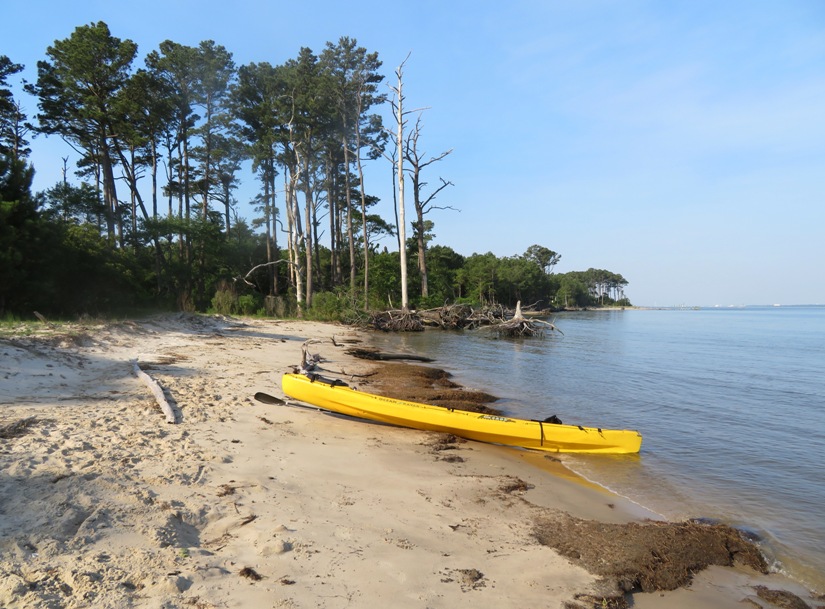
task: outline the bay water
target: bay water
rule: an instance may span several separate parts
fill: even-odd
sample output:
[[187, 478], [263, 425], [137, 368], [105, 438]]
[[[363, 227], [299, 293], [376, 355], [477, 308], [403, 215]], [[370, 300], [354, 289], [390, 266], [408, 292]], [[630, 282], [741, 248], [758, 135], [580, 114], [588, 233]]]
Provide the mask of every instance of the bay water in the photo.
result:
[[613, 310], [558, 313], [551, 320], [564, 333], [550, 332], [542, 339], [494, 339], [489, 331], [428, 332], [375, 336], [377, 345], [386, 351], [415, 353], [435, 358], [435, 365], [451, 372], [460, 384], [501, 397], [493, 406], [514, 417], [534, 419], [557, 415], [564, 423], [639, 430], [644, 437], [639, 456], [560, 455], [569, 469], [669, 519], [704, 518], [725, 522], [756, 534], [772, 566], [816, 591], [825, 591], [825, 306], [751, 306], [745, 307], [660, 310]]

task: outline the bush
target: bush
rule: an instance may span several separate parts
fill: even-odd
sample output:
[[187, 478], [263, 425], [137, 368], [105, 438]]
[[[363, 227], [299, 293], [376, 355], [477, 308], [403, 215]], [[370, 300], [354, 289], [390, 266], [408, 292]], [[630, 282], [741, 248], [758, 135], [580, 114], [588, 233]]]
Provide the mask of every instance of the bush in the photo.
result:
[[287, 316], [290, 310], [288, 299], [282, 296], [275, 296], [269, 295], [264, 298], [264, 306], [263, 311], [266, 316], [278, 318], [283, 318]]
[[344, 292], [339, 293], [331, 292], [320, 292], [313, 295], [312, 300], [312, 305], [306, 313], [306, 318], [311, 320], [322, 321], [341, 321], [352, 318], [353, 312], [350, 300]]
[[262, 299], [256, 294], [246, 294], [241, 296], [237, 300], [237, 309], [240, 314], [249, 316], [254, 314], [262, 305]]
[[437, 308], [442, 307], [449, 303], [445, 302], [445, 299], [440, 295], [435, 295], [424, 298], [419, 298], [417, 304], [417, 308], [423, 310]]
[[225, 287], [217, 290], [214, 297], [212, 298], [210, 312], [225, 315], [254, 315], [258, 310], [262, 308], [263, 300], [258, 294], [252, 293], [238, 296], [234, 289], [229, 289]]
[[224, 315], [232, 315], [236, 309], [238, 304], [238, 298], [234, 291], [229, 289], [219, 289], [212, 298], [211, 305], [212, 312]]

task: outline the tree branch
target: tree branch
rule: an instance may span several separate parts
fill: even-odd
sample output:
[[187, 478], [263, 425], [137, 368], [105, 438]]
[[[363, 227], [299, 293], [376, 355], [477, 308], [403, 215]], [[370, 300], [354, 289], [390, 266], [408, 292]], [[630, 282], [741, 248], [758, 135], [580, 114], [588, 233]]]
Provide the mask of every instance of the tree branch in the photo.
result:
[[249, 286], [254, 287], [258, 287], [249, 281], [248, 282], [248, 277], [257, 270], [264, 267], [275, 265], [282, 263], [291, 264], [289, 265], [295, 266], [295, 264], [290, 261], [286, 259], [281, 259], [281, 260], [264, 263], [257, 265], [250, 270], [244, 277], [239, 276], [235, 278], [235, 282], [239, 279]]

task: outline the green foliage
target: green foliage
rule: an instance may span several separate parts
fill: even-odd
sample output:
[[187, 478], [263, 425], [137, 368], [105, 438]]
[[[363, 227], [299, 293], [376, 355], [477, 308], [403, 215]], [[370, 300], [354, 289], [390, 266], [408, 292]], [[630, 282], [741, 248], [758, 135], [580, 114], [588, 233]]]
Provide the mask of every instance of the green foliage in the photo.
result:
[[256, 294], [245, 294], [238, 297], [237, 307], [238, 311], [241, 315], [250, 316], [260, 309], [262, 304], [262, 298]]
[[624, 295], [623, 289], [628, 283], [621, 275], [606, 270], [591, 268], [583, 272], [571, 272], [563, 275], [561, 288], [556, 300], [559, 306], [574, 306], [578, 307], [597, 306], [630, 306], [630, 301]]
[[465, 260], [465, 265], [456, 273], [456, 281], [459, 287], [459, 296], [471, 298], [475, 301], [483, 304], [497, 301], [497, 292], [499, 264], [499, 259], [491, 252], [484, 254], [473, 254]]
[[[297, 302], [290, 265], [273, 263], [286, 258], [277, 241], [288, 218], [278, 217], [276, 194], [284, 183], [297, 185], [299, 199], [316, 203], [312, 218], [301, 217], [305, 230], [317, 236], [298, 246], [313, 257], [305, 271], [316, 293], [306, 296], [308, 319], [351, 320], [364, 308], [381, 309], [401, 306], [400, 253], [377, 250], [377, 240], [395, 233], [395, 227], [370, 211], [378, 201], [365, 187], [362, 161], [379, 158], [387, 137], [379, 113], [371, 113], [384, 102], [380, 59], [346, 36], [326, 46], [319, 56], [306, 47], [282, 65], [252, 64], [236, 68], [230, 52], [210, 40], [191, 47], [166, 40], [146, 56], [145, 69], [132, 69], [138, 46], [112, 35], [104, 22], [79, 26], [67, 39], [55, 41], [38, 64], [37, 80], [25, 89], [38, 98], [40, 133], [59, 135], [83, 155], [77, 166], [89, 182], [75, 186], [64, 181], [35, 196], [30, 192], [33, 169], [24, 162], [26, 121], [5, 83], [23, 68], [0, 55], [0, 315], [27, 315], [33, 308], [52, 315], [98, 314], [129, 307], [155, 305], [228, 314], [296, 314]], [[562, 256], [546, 247], [532, 244], [523, 255], [499, 258], [490, 252], [464, 257], [447, 246], [432, 245], [434, 223], [423, 218], [437, 193], [451, 184], [445, 180], [428, 196], [417, 171], [448, 153], [424, 163], [415, 146], [419, 133], [417, 126], [408, 140], [416, 218], [407, 247], [409, 302], [428, 308], [454, 302], [583, 306], [628, 304], [621, 275], [598, 269], [555, 276], [552, 271]], [[235, 174], [243, 159], [249, 160], [262, 185], [255, 200], [262, 215], [250, 224], [233, 218]], [[416, 257], [420, 245], [426, 253], [426, 283]], [[319, 246], [317, 234], [326, 234], [331, 247]], [[153, 185], [151, 205], [141, 197]], [[352, 220], [352, 232], [342, 225], [345, 218]], [[349, 288], [349, 269], [358, 280]], [[363, 275], [369, 261], [369, 282]], [[357, 292], [368, 284], [369, 294]], [[115, 192], [125, 184], [129, 192]]]
[[81, 165], [97, 167], [103, 187], [103, 197], [105, 204], [108, 235], [111, 240], [115, 239], [119, 203], [116, 191], [114, 170], [119, 127], [128, 122], [117, 99], [128, 80], [132, 62], [137, 52], [137, 46], [132, 40], [122, 40], [113, 36], [104, 22], [77, 27], [69, 38], [55, 41], [46, 51], [48, 61], [39, 61], [37, 82], [26, 86], [26, 90], [39, 98], [39, 129], [42, 133], [58, 135], [84, 153]]
[[27, 146], [29, 142], [23, 138], [32, 127], [25, 122], [26, 118], [22, 112], [20, 105], [14, 98], [12, 91], [6, 87], [8, 77], [23, 71], [23, 66], [12, 62], [6, 55], [0, 55], [0, 153], [14, 159], [24, 158], [30, 151]]
[[312, 305], [306, 313], [304, 318], [319, 321], [346, 321], [354, 318], [356, 314], [355, 310], [352, 304], [353, 301], [345, 291], [337, 292], [321, 292], [317, 293], [313, 296]]
[[[448, 246], [437, 245], [427, 248], [428, 286], [430, 296], [426, 299], [418, 299], [418, 308], [431, 308], [444, 305], [449, 302], [453, 302], [460, 296], [455, 282], [459, 271], [464, 265], [466, 259]], [[418, 277], [417, 267], [411, 275], [411, 277]]]
[[529, 247], [524, 254], [524, 258], [536, 263], [543, 272], [547, 273], [551, 273], [553, 268], [561, 259], [561, 255], [546, 247], [535, 244]]
[[210, 312], [225, 315], [231, 315], [238, 309], [238, 298], [236, 293], [231, 289], [219, 289], [212, 299]]
[[56, 256], [50, 265], [54, 270], [51, 281], [54, 292], [53, 304], [45, 308], [53, 311], [56, 307], [61, 315], [84, 314], [94, 315], [132, 308], [150, 303], [140, 284], [140, 269], [134, 256], [129, 250], [112, 250], [107, 240], [101, 236], [96, 226], [86, 225], [68, 225], [63, 229], [56, 227], [55, 234], [62, 235], [61, 247], [55, 252]]
[[262, 308], [263, 303], [263, 299], [259, 294], [250, 293], [238, 295], [233, 285], [226, 282], [220, 282], [220, 286], [215, 293], [211, 301], [210, 312], [225, 315], [242, 315], [249, 316], [253, 315]]
[[591, 304], [591, 299], [586, 283], [578, 277], [576, 273], [568, 273], [561, 276], [559, 287], [555, 295], [554, 304], [557, 307], [584, 307]]
[[541, 268], [532, 261], [522, 257], [510, 257], [499, 260], [498, 279], [499, 302], [511, 304], [521, 300], [524, 305], [536, 303], [548, 304], [547, 299], [549, 284], [547, 280], [547, 276]]
[[368, 301], [370, 309], [385, 309], [393, 307], [400, 307], [401, 299], [400, 272], [399, 273], [400, 257], [399, 252], [385, 252], [373, 255], [370, 261], [370, 292]]
[[30, 299], [34, 291], [32, 287], [43, 267], [42, 250], [45, 235], [37, 210], [37, 205], [31, 196], [30, 189], [34, 173], [32, 168], [23, 161], [0, 154], [0, 316], [9, 311], [22, 311], [30, 306]]
[[77, 186], [61, 181], [40, 195], [44, 209], [49, 210], [56, 218], [65, 222], [73, 221], [93, 223], [106, 211], [99, 194], [94, 187], [85, 182]]

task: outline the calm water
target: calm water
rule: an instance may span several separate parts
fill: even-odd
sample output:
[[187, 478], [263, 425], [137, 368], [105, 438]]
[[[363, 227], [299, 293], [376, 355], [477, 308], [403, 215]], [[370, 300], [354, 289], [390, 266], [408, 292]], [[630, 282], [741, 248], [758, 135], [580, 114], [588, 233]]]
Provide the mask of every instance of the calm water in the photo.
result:
[[452, 372], [460, 383], [502, 396], [496, 407], [520, 418], [538, 418], [556, 414], [566, 423], [639, 429], [644, 437], [641, 455], [628, 457], [564, 456], [569, 468], [671, 519], [702, 517], [718, 519], [760, 534], [765, 552], [778, 568], [820, 592], [825, 591], [825, 364], [825, 307], [747, 307], [728, 309], [626, 311], [563, 313], [553, 318], [565, 336], [554, 333], [542, 339], [519, 341], [490, 339], [482, 332], [448, 333], [441, 332], [377, 337], [389, 350], [421, 353], [436, 357], [436, 364]]

